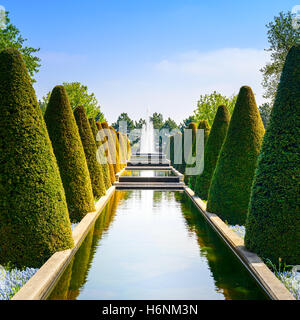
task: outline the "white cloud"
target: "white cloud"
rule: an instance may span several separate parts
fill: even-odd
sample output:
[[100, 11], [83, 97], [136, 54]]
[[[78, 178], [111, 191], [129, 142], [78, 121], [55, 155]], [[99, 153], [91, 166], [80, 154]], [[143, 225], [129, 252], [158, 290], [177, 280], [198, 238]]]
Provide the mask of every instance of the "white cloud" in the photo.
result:
[[265, 50], [232, 48], [219, 49], [219, 50], [206, 52], [192, 51], [182, 53], [170, 58], [163, 60], [156, 64], [155, 68], [157, 72], [165, 77], [169, 77], [173, 79], [179, 79], [183, 85], [182, 90], [184, 91], [186, 87], [193, 88], [197, 88], [198, 95], [216, 90], [226, 95], [230, 95], [234, 93], [238, 93], [239, 89], [242, 85], [247, 85], [251, 86], [256, 96], [257, 103], [259, 104], [264, 100], [262, 99], [263, 89], [261, 85], [262, 77], [260, 70], [269, 60], [269, 55]]

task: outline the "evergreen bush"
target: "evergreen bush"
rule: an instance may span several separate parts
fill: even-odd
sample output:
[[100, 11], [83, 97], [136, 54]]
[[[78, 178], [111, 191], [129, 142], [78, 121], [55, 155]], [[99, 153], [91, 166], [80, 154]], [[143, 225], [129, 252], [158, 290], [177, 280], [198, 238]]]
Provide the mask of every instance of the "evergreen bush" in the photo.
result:
[[74, 244], [65, 195], [57, 164], [42, 114], [24, 62], [21, 55], [17, 49], [8, 48], [0, 51], [0, 200], [0, 264], [21, 268], [28, 267], [38, 268], [53, 254], [58, 251], [72, 248]]
[[105, 187], [107, 189], [111, 187], [111, 183], [109, 167], [108, 161], [102, 146], [101, 142], [96, 139], [98, 132], [98, 131], [95, 120], [92, 118], [89, 119], [90, 126], [92, 130], [94, 138], [97, 148], [97, 152], [98, 152], [105, 157], [106, 163], [100, 163], [101, 168], [102, 166], [102, 171]]
[[223, 220], [227, 220], [228, 224], [235, 224], [244, 225], [246, 220], [248, 205], [250, 196], [250, 192], [255, 170], [258, 156], [264, 134], [264, 128], [255, 100], [254, 95], [250, 87], [244, 85], [240, 90], [228, 129], [226, 137], [221, 149], [215, 170], [212, 178], [208, 196], [207, 211], [218, 214]]
[[52, 91], [48, 105], [44, 116], [48, 131], [57, 160], [66, 196], [70, 217], [72, 221], [77, 222], [81, 220], [87, 212], [95, 211], [94, 200], [90, 177], [86, 159], [78, 128], [64, 87], [60, 85], [55, 87]]
[[207, 142], [205, 145], [204, 158], [204, 169], [203, 173], [197, 176], [194, 190], [196, 194], [202, 199], [207, 200], [209, 187], [214, 170], [216, 165], [220, 150], [225, 139], [228, 127], [230, 120], [230, 114], [226, 106], [222, 105], [223, 106], [219, 106], [216, 114], [214, 120]]
[[300, 228], [299, 195], [300, 167], [299, 161], [300, 145], [300, 45], [291, 48], [287, 56], [283, 69], [274, 104], [260, 154], [255, 178], [252, 190], [246, 226], [245, 243], [246, 247], [255, 252], [263, 258], [267, 258], [277, 265], [280, 257], [286, 264], [300, 264]]
[[90, 176], [93, 192], [93, 194], [96, 199], [106, 194], [106, 189], [103, 176], [102, 168], [98, 162], [96, 156], [97, 148], [89, 122], [87, 118], [85, 108], [82, 106], [77, 106], [74, 110], [74, 114], [76, 122], [78, 127], [79, 133], [85, 154]]

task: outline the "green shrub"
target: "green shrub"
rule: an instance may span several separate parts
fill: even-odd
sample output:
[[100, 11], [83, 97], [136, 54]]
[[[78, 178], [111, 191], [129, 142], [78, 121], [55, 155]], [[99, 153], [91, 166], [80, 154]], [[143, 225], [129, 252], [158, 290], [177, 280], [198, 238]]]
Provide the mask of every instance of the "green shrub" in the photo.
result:
[[198, 129], [203, 129], [204, 131], [204, 144], [205, 146], [208, 139], [210, 132], [211, 129], [207, 120], [201, 120], [198, 125]]
[[279, 257], [288, 264], [300, 264], [300, 226], [299, 193], [300, 170], [299, 165], [300, 141], [300, 45], [291, 48], [287, 56], [282, 73], [270, 119], [259, 157], [255, 179], [252, 189], [246, 228], [245, 241], [246, 247], [260, 255], [261, 257], [270, 259], [274, 264], [278, 264]]
[[97, 147], [94, 139], [92, 131], [87, 118], [85, 108], [82, 106], [77, 106], [74, 110], [74, 114], [75, 118], [78, 128], [84, 150], [87, 163], [90, 175], [91, 182], [94, 196], [96, 199], [106, 194], [106, 189], [103, 176], [102, 168], [98, 162], [96, 156], [97, 151]]
[[127, 143], [124, 139], [124, 137], [122, 133], [118, 132], [115, 134], [117, 134], [119, 149], [119, 155], [120, 167], [123, 168], [125, 167], [126, 163], [126, 151]]
[[90, 177], [84, 151], [78, 129], [64, 86], [56, 86], [53, 90], [44, 116], [54, 151], [59, 167], [68, 205], [70, 217], [72, 221], [80, 221], [87, 212], [95, 211], [94, 200]]
[[96, 122], [96, 123], [98, 130], [98, 136], [95, 138], [100, 141], [101, 144], [107, 144], [106, 148], [105, 153], [107, 160], [109, 169], [111, 185], [112, 184], [115, 182], [115, 171], [112, 158], [111, 151], [108, 144], [108, 139], [103, 130], [108, 128], [102, 128], [102, 125], [98, 122]]
[[[205, 146], [207, 141], [210, 133], [210, 128], [209, 124], [207, 120], [201, 120], [198, 125], [198, 129], [200, 129], [204, 130], [204, 148]], [[189, 179], [189, 183], [190, 187], [194, 190], [195, 189], [196, 179], [197, 179], [197, 175], [191, 175]], [[193, 156], [197, 155], [196, 154], [196, 150], [194, 150]], [[202, 156], [204, 155], [203, 153]], [[203, 151], [204, 153], [204, 150]]]
[[225, 139], [228, 127], [230, 120], [230, 114], [226, 106], [222, 105], [223, 106], [219, 106], [206, 144], [205, 143], [204, 160], [204, 169], [203, 173], [197, 176], [196, 181], [194, 192], [202, 199], [207, 200], [209, 187], [214, 170], [216, 165], [220, 150]]
[[229, 224], [245, 224], [246, 219], [251, 187], [258, 157], [264, 133], [264, 128], [255, 100], [251, 87], [243, 86], [240, 90], [234, 110], [230, 122], [225, 140], [220, 152], [216, 167], [212, 178], [208, 196], [207, 211], [218, 214], [223, 220], [227, 220]]
[[111, 140], [114, 142], [114, 146], [112, 143], [111, 148], [115, 149], [116, 160], [115, 165], [115, 169], [116, 173], [120, 172], [121, 168], [120, 161], [120, 156], [119, 151], [120, 153], [119, 140], [117, 134], [115, 130], [112, 126], [107, 127], [110, 129], [110, 133], [114, 140]]
[[108, 147], [110, 155], [110, 158], [113, 165], [115, 174], [119, 172], [120, 171], [118, 155], [116, 145], [116, 135], [115, 137], [114, 132], [111, 128], [113, 127], [108, 126], [107, 121], [106, 123], [105, 121], [101, 123], [102, 128], [107, 130], [107, 134], [109, 135], [109, 139], [107, 136]]
[[55, 252], [73, 247], [72, 233], [64, 191], [58, 168], [41, 110], [38, 103], [24, 62], [18, 50], [10, 48], [0, 51], [0, 187], [0, 264], [8, 264], [20, 268], [24, 266], [38, 268]]
[[102, 167], [102, 171], [105, 187], [107, 189], [111, 187], [111, 183], [109, 167], [107, 160], [107, 157], [104, 152], [103, 149], [102, 145], [100, 141], [97, 141], [96, 137], [98, 133], [98, 131], [95, 120], [92, 118], [89, 119], [90, 126], [92, 130], [94, 138], [97, 148], [100, 153], [100, 154], [104, 155], [106, 159], [106, 163], [100, 163], [101, 169]]
[[131, 153], [131, 147], [130, 142], [128, 136], [126, 136], [127, 146], [127, 160], [129, 160], [131, 156], [132, 151]]
[[[189, 145], [185, 146], [184, 137], [183, 135], [183, 149], [182, 147], [183, 155], [183, 164], [182, 168], [184, 175], [184, 180], [187, 184], [190, 177], [190, 176], [185, 173], [186, 169], [186, 168], [190, 168], [194, 166], [195, 165], [189, 164], [192, 160], [192, 156], [195, 156], [196, 148], [196, 140], [197, 128], [197, 124], [194, 122], [190, 122], [187, 128], [188, 129], [192, 129], [192, 141], [191, 145]], [[186, 153], [188, 156], [188, 161], [185, 161], [185, 155], [184, 157], [185, 152], [184, 148], [188, 148], [187, 153]]]

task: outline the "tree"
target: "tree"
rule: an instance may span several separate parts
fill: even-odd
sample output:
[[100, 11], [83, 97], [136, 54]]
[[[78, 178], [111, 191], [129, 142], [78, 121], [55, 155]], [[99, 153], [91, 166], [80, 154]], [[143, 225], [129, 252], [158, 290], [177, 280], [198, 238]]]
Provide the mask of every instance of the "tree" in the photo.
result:
[[270, 46], [266, 51], [270, 52], [271, 56], [271, 62], [266, 64], [267, 65], [260, 70], [263, 75], [263, 80], [262, 84], [265, 89], [264, 98], [270, 99], [273, 104], [277, 88], [284, 63], [287, 54], [290, 48], [297, 43], [297, 41], [300, 37], [300, 28], [298, 29], [294, 28], [292, 21], [293, 15], [289, 12], [285, 13], [280, 11], [279, 16], [275, 16], [273, 21], [266, 25], [268, 29], [267, 33]]
[[278, 264], [279, 257], [288, 264], [299, 264], [300, 258], [300, 252], [299, 248], [300, 238], [299, 186], [300, 176], [299, 164], [300, 142], [300, 45], [291, 48], [286, 58], [269, 124], [267, 128], [258, 162], [256, 174], [252, 189], [246, 226], [245, 244], [247, 248], [255, 252], [263, 258], [269, 258], [274, 264]]
[[14, 48], [18, 49], [21, 54], [31, 78], [31, 83], [35, 82], [34, 77], [35, 73], [39, 72], [40, 63], [41, 59], [34, 55], [34, 54], [40, 50], [39, 48], [37, 49], [25, 45], [26, 39], [22, 37], [19, 29], [10, 22], [8, 15], [9, 12], [6, 12], [6, 28], [0, 28], [0, 49], [9, 48]]
[[222, 105], [226, 105], [226, 106], [231, 115], [232, 113], [237, 99], [237, 95], [234, 95], [229, 98], [225, 97], [227, 96], [223, 96], [215, 91], [213, 93], [209, 94], [201, 95], [199, 100], [197, 103], [197, 107], [195, 111], [194, 109], [195, 118], [198, 122], [201, 120], [207, 120], [210, 126], [212, 125], [215, 115], [219, 106]]
[[94, 120], [100, 122], [100, 123], [104, 121], [106, 121], [106, 119], [104, 115], [101, 111], [99, 111], [94, 118]]
[[74, 111], [74, 116], [78, 127], [79, 133], [84, 150], [90, 176], [93, 192], [93, 194], [96, 199], [106, 194], [106, 189], [103, 176], [102, 168], [98, 162], [96, 157], [97, 151], [97, 147], [94, 138], [93, 133], [87, 118], [85, 110], [83, 106], [77, 106]]
[[163, 124], [161, 128], [162, 129], [166, 129], [170, 131], [174, 130], [172, 129], [177, 129], [178, 127], [175, 121], [173, 120], [169, 117]]
[[[93, 118], [97, 121], [100, 121], [96, 119], [104, 119], [104, 114], [100, 111], [100, 107], [94, 93], [89, 94], [87, 86], [83, 85], [78, 82], [65, 82], [61, 85], [63, 85], [67, 93], [72, 110], [74, 110], [77, 106], [82, 105], [86, 109], [86, 113], [88, 118]], [[48, 105], [51, 96], [51, 92], [47, 92], [49, 93], [43, 98], [40, 104], [44, 110], [43, 104]]]
[[71, 220], [78, 223], [88, 212], [95, 211], [94, 200], [90, 177], [86, 159], [77, 124], [69, 102], [65, 87], [60, 85], [55, 87], [52, 92], [50, 98], [44, 117], [60, 171], [61, 176], [64, 187]]
[[221, 148], [227, 133], [228, 126], [230, 121], [230, 115], [228, 110], [226, 106], [223, 105], [218, 108], [210, 133], [207, 142], [205, 146], [204, 155], [204, 168], [203, 173], [197, 176], [194, 190], [196, 194], [203, 199], [207, 200], [209, 188], [211, 180], [217, 161], [219, 154]]
[[186, 127], [187, 128], [189, 124], [189, 123], [194, 122], [196, 122], [196, 120], [194, 116], [189, 116], [189, 117], [185, 119], [180, 123], [179, 128], [182, 133]]
[[140, 118], [137, 122], [136, 120], [134, 126], [136, 129], [141, 129], [144, 124], [146, 124], [146, 121], [144, 119]]
[[151, 120], [153, 124], [153, 128], [159, 130], [162, 128], [164, 122], [163, 119], [163, 115], [160, 113], [155, 112], [155, 114], [154, 112], [151, 118], [150, 116], [150, 120]]
[[119, 122], [122, 121], [123, 121], [127, 123], [127, 134], [129, 134], [131, 130], [133, 130], [135, 128], [134, 121], [129, 117], [127, 113], [121, 113], [117, 120], [117, 122], [112, 124], [112, 127], [117, 131], [119, 131]]
[[64, 190], [59, 171], [43, 117], [36, 98], [25, 63], [19, 51], [13, 47], [0, 51], [0, 178], [0, 264], [10, 264], [19, 268], [24, 266], [38, 268], [53, 254], [57, 251], [72, 248], [74, 244]]
[[221, 149], [215, 170], [212, 178], [208, 196], [207, 211], [218, 214], [223, 220], [227, 220], [229, 224], [237, 224], [244, 225], [246, 220], [248, 206], [253, 178], [256, 167], [257, 160], [265, 130], [255, 101], [254, 95], [250, 87], [243, 86], [240, 90], [224, 143]]
[[265, 128], [266, 128], [269, 121], [270, 116], [272, 108], [271, 104], [269, 103], [265, 103], [260, 106], [259, 107], [259, 111]]

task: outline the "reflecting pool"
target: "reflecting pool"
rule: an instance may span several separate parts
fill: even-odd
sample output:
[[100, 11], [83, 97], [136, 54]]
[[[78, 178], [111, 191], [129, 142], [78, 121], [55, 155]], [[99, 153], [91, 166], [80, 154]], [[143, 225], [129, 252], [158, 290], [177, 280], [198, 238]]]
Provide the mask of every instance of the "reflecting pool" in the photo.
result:
[[265, 295], [241, 263], [211, 228], [196, 208], [193, 203], [183, 191], [127, 190], [125, 191], [116, 191], [90, 231], [79, 249], [52, 292], [49, 299], [266, 299]]
[[162, 177], [175, 176], [175, 173], [171, 170], [125, 170], [122, 175], [123, 176], [143, 177]]

